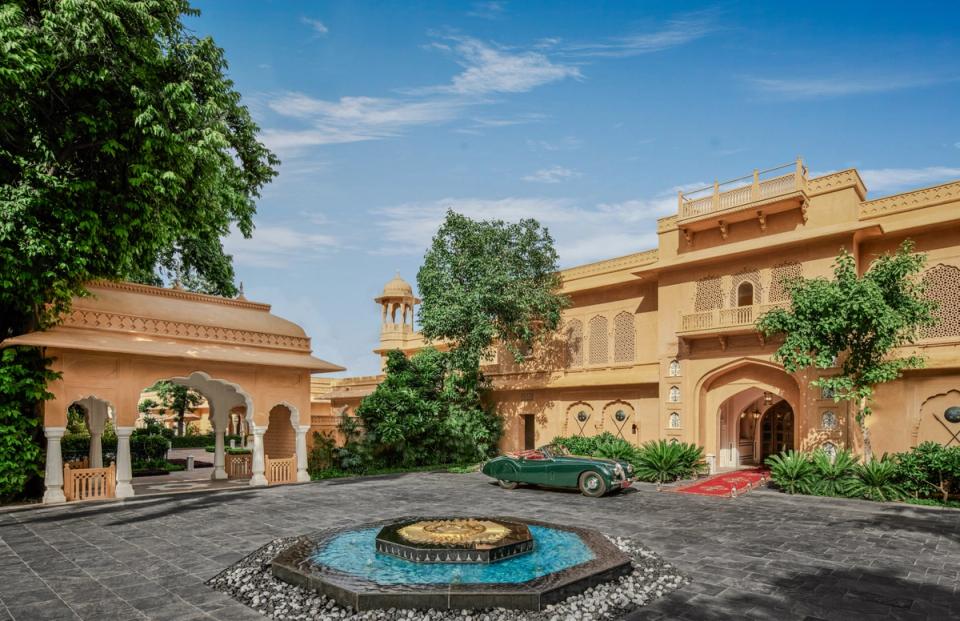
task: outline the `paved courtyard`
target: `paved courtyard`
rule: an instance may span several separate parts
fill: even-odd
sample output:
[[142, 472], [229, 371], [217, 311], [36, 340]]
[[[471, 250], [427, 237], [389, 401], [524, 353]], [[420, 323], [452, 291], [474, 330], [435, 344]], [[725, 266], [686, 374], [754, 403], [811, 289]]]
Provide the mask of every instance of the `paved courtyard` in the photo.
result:
[[330, 481], [303, 485], [149, 497], [121, 502], [0, 513], [0, 617], [26, 620], [67, 619], [243, 620], [263, 618], [224, 595], [207, 588], [202, 582], [269, 540], [317, 528], [400, 515], [480, 512], [531, 517], [634, 536], [686, 573], [693, 582], [633, 615], [631, 619], [937, 619], [960, 618], [960, 512], [825, 499], [795, 498], [759, 491], [736, 499], [693, 496], [647, 490], [596, 500], [571, 493], [524, 489], [508, 492], [488, 484], [482, 475], [419, 474]]

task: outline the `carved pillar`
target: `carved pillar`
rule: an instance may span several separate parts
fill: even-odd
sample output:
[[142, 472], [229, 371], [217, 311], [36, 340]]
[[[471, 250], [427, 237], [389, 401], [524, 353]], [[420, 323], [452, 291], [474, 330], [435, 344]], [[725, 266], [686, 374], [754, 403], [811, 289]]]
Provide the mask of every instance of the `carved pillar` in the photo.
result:
[[117, 442], [116, 467], [116, 484], [115, 493], [117, 498], [124, 498], [134, 496], [134, 491], [132, 485], [132, 470], [130, 450], [130, 437], [134, 429], [132, 426], [126, 427], [116, 426]]
[[249, 484], [252, 486], [264, 486], [268, 484], [265, 473], [264, 435], [268, 427], [264, 426], [252, 425], [253, 437], [253, 447], [252, 476]]
[[87, 422], [90, 435], [89, 458], [89, 468], [103, 468], [102, 451], [102, 435], [107, 417], [107, 404], [99, 401], [95, 401], [88, 406], [88, 418]]
[[225, 468], [225, 438], [224, 440], [225, 431], [222, 424], [215, 427], [215, 433], [214, 470], [210, 479], [219, 480], [224, 480], [228, 478]]
[[307, 468], [308, 461], [307, 454], [306, 435], [310, 428], [310, 425], [302, 425], [296, 427], [296, 450], [297, 472], [296, 478], [297, 482], [306, 482], [310, 481], [310, 477]]
[[45, 427], [44, 432], [47, 442], [45, 469], [45, 492], [43, 498], [43, 504], [62, 503], [66, 501], [63, 491], [63, 466], [61, 448], [61, 439], [66, 432], [66, 427]]

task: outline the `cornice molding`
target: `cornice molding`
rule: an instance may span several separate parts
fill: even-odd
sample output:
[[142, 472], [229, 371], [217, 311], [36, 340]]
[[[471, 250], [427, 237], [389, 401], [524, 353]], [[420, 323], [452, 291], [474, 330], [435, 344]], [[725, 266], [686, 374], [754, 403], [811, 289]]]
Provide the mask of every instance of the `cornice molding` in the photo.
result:
[[88, 310], [76, 308], [64, 315], [62, 323], [63, 327], [84, 328], [116, 332], [151, 334], [183, 339], [286, 349], [301, 352], [310, 352], [310, 339], [306, 337], [299, 337], [186, 322], [160, 319], [94, 310]]
[[239, 299], [235, 299], [206, 294], [191, 292], [179, 289], [171, 289], [123, 281], [95, 280], [87, 284], [88, 288], [112, 289], [147, 295], [222, 305], [269, 312], [272, 307], [268, 304]]
[[921, 208], [930, 207], [949, 202], [960, 200], [960, 180], [950, 183], [894, 195], [861, 203], [859, 214], [861, 219], [877, 216], [882, 216]]
[[856, 189], [861, 199], [865, 198], [867, 193], [866, 189], [856, 169], [849, 169], [825, 175], [807, 180], [807, 192], [808, 196], [813, 196], [839, 190], [844, 188], [851, 187]]
[[658, 249], [652, 249], [646, 251], [575, 267], [561, 271], [562, 279], [566, 281], [619, 270], [628, 269], [655, 262], [658, 256]]

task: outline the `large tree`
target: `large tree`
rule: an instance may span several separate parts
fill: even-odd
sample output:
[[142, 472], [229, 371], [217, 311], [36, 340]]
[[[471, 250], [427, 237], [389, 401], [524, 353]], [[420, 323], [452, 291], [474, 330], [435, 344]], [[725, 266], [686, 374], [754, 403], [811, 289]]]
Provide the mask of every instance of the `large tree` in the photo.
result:
[[[277, 160], [257, 139], [257, 128], [227, 75], [224, 54], [209, 37], [199, 38], [184, 27], [181, 17], [198, 14], [185, 0], [9, 0], [0, 7], [0, 339], [52, 324], [91, 278], [128, 279], [151, 283], [177, 280], [194, 289], [224, 295], [236, 294], [230, 257], [224, 253], [221, 240], [233, 227], [249, 237], [259, 191], [274, 176]], [[38, 351], [12, 350], [5, 352], [0, 381], [0, 427], [36, 428], [36, 402], [43, 396], [16, 374], [28, 368], [42, 381], [43, 363]], [[0, 458], [0, 472], [36, 470], [39, 451], [24, 440], [24, 430], [16, 447], [6, 447]], [[0, 495], [16, 490], [3, 484]]]
[[844, 249], [835, 260], [833, 278], [799, 279], [789, 284], [790, 304], [788, 308], [774, 309], [760, 318], [757, 328], [767, 336], [783, 335], [784, 341], [774, 356], [791, 374], [806, 369], [835, 370], [815, 380], [812, 384], [832, 392], [835, 399], [850, 402], [863, 436], [865, 461], [871, 459], [870, 433], [866, 424], [876, 386], [898, 378], [904, 370], [923, 367], [924, 361], [921, 356], [907, 355], [900, 348], [914, 344], [920, 328], [933, 322], [934, 302], [924, 297], [919, 275], [925, 264], [925, 255], [913, 252], [913, 243], [907, 239], [895, 253], [879, 256], [861, 276], [858, 272], [856, 259]]
[[186, 386], [162, 379], [147, 390], [156, 394], [157, 400], [147, 399], [141, 402], [138, 407], [140, 411], [146, 414], [153, 408], [158, 408], [167, 413], [172, 413], [176, 417], [177, 427], [177, 436], [185, 435], [185, 415], [193, 412], [204, 400], [200, 394]]
[[558, 293], [561, 283], [552, 236], [534, 219], [524, 219], [514, 223], [499, 221], [475, 221], [449, 210], [445, 219], [434, 238], [417, 276], [418, 287], [422, 300], [419, 317], [422, 331], [426, 339], [449, 342], [461, 368], [474, 368], [491, 355], [495, 342], [506, 347], [521, 362], [534, 344], [547, 338], [559, 325], [567, 299]]

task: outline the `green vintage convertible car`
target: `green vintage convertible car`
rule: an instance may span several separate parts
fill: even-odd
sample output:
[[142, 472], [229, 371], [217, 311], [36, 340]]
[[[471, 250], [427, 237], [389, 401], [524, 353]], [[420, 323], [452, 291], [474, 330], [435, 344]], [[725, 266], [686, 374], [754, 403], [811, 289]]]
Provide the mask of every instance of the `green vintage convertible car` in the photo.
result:
[[633, 467], [625, 461], [570, 455], [562, 446], [548, 445], [537, 449], [499, 456], [487, 462], [482, 469], [483, 473], [497, 480], [501, 487], [514, 490], [520, 483], [524, 483], [561, 488], [577, 488], [586, 496], [597, 497], [629, 487], [633, 480]]

